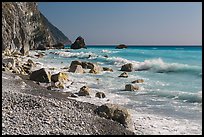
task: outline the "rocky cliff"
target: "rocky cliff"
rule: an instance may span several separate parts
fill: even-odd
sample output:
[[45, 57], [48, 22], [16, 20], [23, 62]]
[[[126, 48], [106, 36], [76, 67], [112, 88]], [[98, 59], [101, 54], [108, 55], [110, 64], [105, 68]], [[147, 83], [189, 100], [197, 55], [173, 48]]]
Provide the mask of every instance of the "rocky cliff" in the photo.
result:
[[43, 14], [38, 10], [36, 2], [2, 2], [2, 50], [3, 52], [6, 48], [12, 52], [18, 51], [22, 53], [23, 55], [27, 55], [29, 50], [31, 49], [35, 49], [40, 45], [53, 45], [59, 43], [67, 44], [71, 44], [71, 41], [59, 30], [48, 21], [45, 16], [41, 15]]

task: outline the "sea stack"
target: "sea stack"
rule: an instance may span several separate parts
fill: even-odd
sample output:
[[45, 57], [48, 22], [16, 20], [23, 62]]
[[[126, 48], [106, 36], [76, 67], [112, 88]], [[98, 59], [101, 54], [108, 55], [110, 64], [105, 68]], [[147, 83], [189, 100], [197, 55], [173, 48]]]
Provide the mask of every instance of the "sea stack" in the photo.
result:
[[75, 49], [86, 48], [85, 45], [84, 39], [80, 36], [79, 36], [71, 46], [71, 49]]
[[128, 47], [124, 44], [119, 44], [121, 45], [116, 46], [116, 49], [121, 49], [126, 48]]

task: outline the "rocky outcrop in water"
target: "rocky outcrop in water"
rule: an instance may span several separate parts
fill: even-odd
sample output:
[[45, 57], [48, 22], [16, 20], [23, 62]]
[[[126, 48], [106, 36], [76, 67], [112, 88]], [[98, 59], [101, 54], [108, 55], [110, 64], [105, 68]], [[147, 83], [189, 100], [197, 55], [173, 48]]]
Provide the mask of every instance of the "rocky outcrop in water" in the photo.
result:
[[10, 50], [12, 54], [17, 51], [19, 51], [24, 55], [28, 55], [30, 49], [36, 49], [40, 44], [40, 46], [45, 45], [45, 46], [50, 45], [54, 45], [58, 43], [62, 43], [71, 44], [71, 42], [63, 33], [50, 23], [42, 13], [38, 10], [36, 2], [2, 2], [2, 51], [9, 50]]
[[79, 36], [71, 46], [71, 49], [75, 49], [86, 48], [85, 45], [84, 39], [80, 36]]

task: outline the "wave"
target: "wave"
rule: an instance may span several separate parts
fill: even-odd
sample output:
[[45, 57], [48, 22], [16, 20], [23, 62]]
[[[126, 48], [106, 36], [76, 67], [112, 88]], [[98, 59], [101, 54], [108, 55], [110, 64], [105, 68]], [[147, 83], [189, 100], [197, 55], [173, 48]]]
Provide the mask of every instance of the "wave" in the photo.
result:
[[159, 73], [167, 73], [171, 72], [182, 73], [188, 73], [192, 74], [201, 75], [202, 77], [202, 72], [201, 74], [202, 68], [198, 66], [191, 66], [187, 64], [173, 63], [168, 63], [164, 62], [161, 58], [146, 60], [143, 62], [134, 61], [125, 59], [124, 58], [116, 57], [111, 57], [106, 60], [112, 61], [114, 64], [118, 66], [118, 67], [123, 65], [127, 63], [132, 63], [133, 65], [134, 70], [138, 71], [142, 71], [147, 70]]
[[63, 52], [59, 51], [61, 52], [54, 52], [54, 54], [64, 57], [71, 58], [84, 58], [97, 57], [97, 55], [91, 52], [65, 52], [67, 51]]
[[196, 92], [198, 93], [191, 93], [179, 91], [156, 91], [154, 92], [149, 92], [150, 95], [156, 95], [160, 97], [163, 97], [170, 98], [175, 100], [179, 100], [184, 102], [193, 103], [202, 103], [202, 91]]

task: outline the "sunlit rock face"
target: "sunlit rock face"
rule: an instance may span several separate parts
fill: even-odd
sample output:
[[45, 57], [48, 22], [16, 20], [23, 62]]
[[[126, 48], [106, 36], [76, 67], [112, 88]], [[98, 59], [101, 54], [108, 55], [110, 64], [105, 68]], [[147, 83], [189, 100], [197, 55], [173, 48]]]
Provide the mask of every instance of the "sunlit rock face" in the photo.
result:
[[71, 44], [71, 41], [59, 30], [48, 21], [45, 16], [43, 16], [40, 12], [37, 7], [37, 3], [35, 2], [2, 2], [2, 52], [3, 50], [8, 49], [12, 52], [16, 51], [20, 51], [23, 55], [27, 55], [30, 49], [35, 49], [40, 45], [53, 45], [58, 43]]

